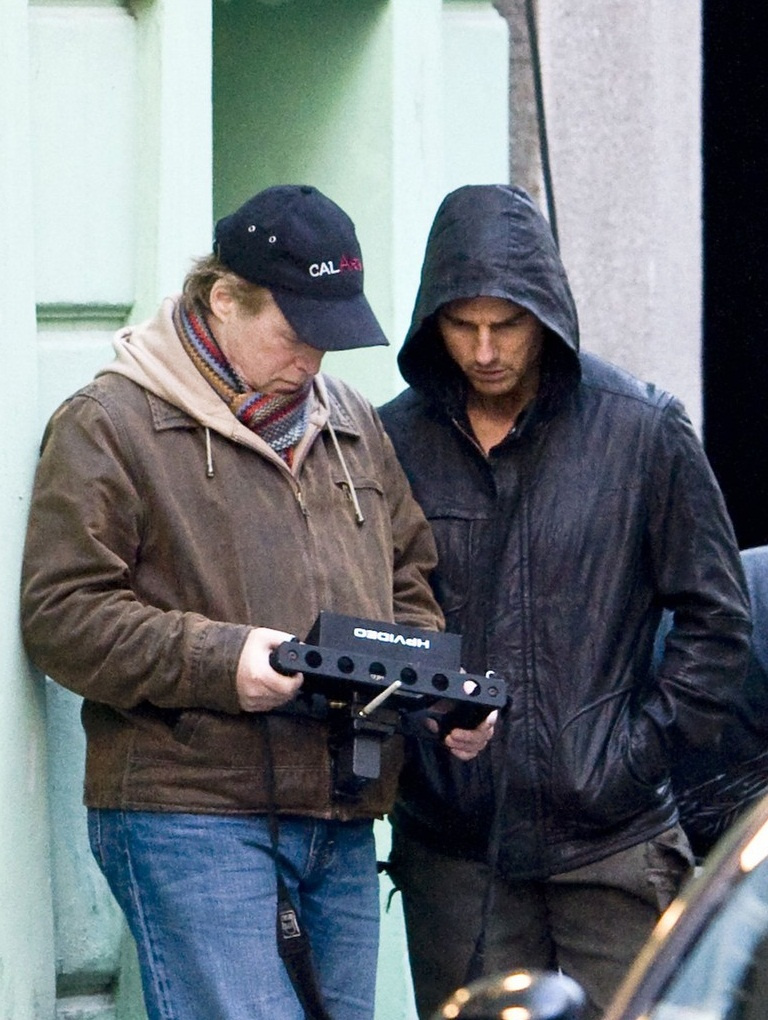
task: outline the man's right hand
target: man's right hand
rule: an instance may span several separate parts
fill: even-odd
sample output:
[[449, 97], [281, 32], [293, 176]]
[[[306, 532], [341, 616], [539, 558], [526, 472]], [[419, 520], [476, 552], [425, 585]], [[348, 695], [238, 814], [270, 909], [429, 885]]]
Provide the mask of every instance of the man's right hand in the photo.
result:
[[236, 684], [240, 706], [245, 712], [255, 712], [266, 711], [279, 707], [294, 698], [303, 681], [303, 674], [299, 673], [289, 676], [277, 672], [271, 667], [269, 659], [270, 653], [282, 643], [293, 638], [291, 634], [267, 628], [254, 628], [247, 637], [237, 667]]

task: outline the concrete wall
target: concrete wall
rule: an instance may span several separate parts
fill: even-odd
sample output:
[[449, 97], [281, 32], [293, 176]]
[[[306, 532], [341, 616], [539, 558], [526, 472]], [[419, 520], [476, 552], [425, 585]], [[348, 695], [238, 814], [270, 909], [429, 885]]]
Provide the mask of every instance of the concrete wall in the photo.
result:
[[682, 397], [695, 424], [701, 428], [701, 341], [702, 289], [700, 76], [701, 15], [700, 0], [586, 0], [576, 5], [568, 0], [541, 0], [538, 6], [544, 90], [561, 248], [580, 312], [583, 346]]

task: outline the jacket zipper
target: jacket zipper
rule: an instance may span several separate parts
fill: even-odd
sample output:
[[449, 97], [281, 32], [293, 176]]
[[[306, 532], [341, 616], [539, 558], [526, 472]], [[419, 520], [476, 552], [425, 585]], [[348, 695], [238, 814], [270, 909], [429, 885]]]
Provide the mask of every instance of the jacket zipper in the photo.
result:
[[309, 518], [309, 512], [304, 500], [303, 494], [300, 486], [297, 484], [295, 488], [295, 496], [302, 513], [305, 518]]

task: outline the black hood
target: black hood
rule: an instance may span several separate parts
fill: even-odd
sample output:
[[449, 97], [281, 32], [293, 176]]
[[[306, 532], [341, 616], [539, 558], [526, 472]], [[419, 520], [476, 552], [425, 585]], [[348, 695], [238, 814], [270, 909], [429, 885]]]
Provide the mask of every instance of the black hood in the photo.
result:
[[530, 310], [546, 327], [549, 339], [549, 363], [558, 372], [577, 379], [579, 338], [577, 312], [564, 269], [549, 225], [526, 192], [512, 185], [467, 185], [448, 194], [437, 211], [427, 242], [420, 285], [409, 331], [397, 360], [402, 374], [411, 387], [434, 398], [439, 394], [441, 399], [461, 383], [459, 371], [447, 354], [436, 326], [435, 313], [448, 301], [484, 296], [505, 298]]

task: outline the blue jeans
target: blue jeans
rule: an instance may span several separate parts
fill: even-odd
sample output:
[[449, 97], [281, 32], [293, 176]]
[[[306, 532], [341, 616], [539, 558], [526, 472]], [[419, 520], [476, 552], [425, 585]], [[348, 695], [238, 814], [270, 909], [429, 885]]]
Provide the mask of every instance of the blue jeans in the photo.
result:
[[[268, 823], [264, 816], [231, 816], [90, 809], [87, 816], [92, 851], [124, 913], [137, 944], [148, 1020], [301, 1020], [304, 1016], [276, 946], [276, 874]], [[379, 924], [379, 891], [372, 823], [286, 818], [279, 822], [279, 857], [282, 874], [311, 943], [318, 982], [332, 1020], [372, 1020], [374, 1007]]]

